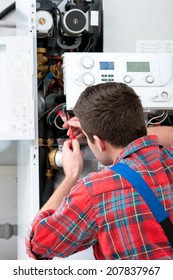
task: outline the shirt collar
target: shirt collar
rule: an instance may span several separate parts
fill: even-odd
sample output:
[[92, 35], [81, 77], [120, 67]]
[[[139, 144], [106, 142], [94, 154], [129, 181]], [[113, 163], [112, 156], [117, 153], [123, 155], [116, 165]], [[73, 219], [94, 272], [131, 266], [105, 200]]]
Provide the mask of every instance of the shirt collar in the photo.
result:
[[134, 153], [140, 150], [141, 149], [151, 146], [159, 146], [158, 139], [159, 138], [155, 135], [150, 135], [148, 136], [144, 136], [135, 140], [129, 144], [129, 145], [124, 148], [120, 154], [116, 159], [114, 163], [114, 164], [118, 162], [122, 159], [126, 157], [127, 157], [133, 153]]

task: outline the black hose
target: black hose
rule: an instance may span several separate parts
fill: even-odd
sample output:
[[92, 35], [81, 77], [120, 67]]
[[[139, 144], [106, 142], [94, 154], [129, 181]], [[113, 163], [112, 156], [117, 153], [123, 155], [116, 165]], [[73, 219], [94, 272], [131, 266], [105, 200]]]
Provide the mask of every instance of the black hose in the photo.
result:
[[54, 179], [52, 178], [46, 178], [46, 180], [44, 186], [44, 190], [42, 196], [42, 205], [44, 205], [53, 193], [54, 191]]
[[0, 13], [0, 21], [2, 19], [8, 14], [14, 10], [15, 10], [16, 6], [16, 3], [15, 2], [13, 3], [5, 9]]
[[[40, 200], [40, 208], [42, 207], [44, 203], [43, 202], [43, 196], [45, 185], [44, 187], [46, 178], [45, 174], [46, 172], [46, 161], [47, 151], [45, 147], [41, 147], [40, 145], [39, 150], [39, 184]], [[45, 202], [45, 197], [44, 200]]]

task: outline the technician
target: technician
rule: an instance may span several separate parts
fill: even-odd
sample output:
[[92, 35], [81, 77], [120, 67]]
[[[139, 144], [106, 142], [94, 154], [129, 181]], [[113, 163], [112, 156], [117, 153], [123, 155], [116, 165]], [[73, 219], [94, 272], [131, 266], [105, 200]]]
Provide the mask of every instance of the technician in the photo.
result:
[[[65, 141], [63, 149], [63, 165], [65, 177], [63, 181], [39, 212], [33, 221], [26, 240], [26, 249], [29, 256], [35, 259], [51, 259], [57, 256], [63, 258], [92, 246], [95, 259], [106, 260], [120, 259], [125, 260], [136, 260], [173, 259], [173, 250], [171, 244], [149, 206], [133, 185], [118, 172], [114, 171], [109, 167], [122, 163], [128, 166], [144, 179], [146, 183], [153, 192], [171, 220], [173, 221], [173, 151], [170, 146], [173, 142], [173, 127], [161, 127], [148, 129], [148, 136], [145, 124], [142, 105], [134, 90], [125, 84], [112, 82], [100, 84], [86, 88], [79, 98], [74, 108], [75, 117], [63, 126], [67, 127], [72, 124], [75, 137], [72, 148], [69, 141]], [[92, 152], [101, 163], [107, 167], [100, 171], [88, 174], [85, 178], [79, 179], [83, 166], [83, 161], [78, 138], [85, 136]]]

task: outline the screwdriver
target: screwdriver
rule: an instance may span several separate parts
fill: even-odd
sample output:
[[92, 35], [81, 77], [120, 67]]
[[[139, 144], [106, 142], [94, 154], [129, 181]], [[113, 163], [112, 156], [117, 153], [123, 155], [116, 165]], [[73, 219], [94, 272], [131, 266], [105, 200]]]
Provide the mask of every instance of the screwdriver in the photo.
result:
[[[73, 133], [72, 126], [69, 125], [69, 135], [72, 151], [73, 149], [73, 144], [72, 143], [75, 138], [75, 137]], [[67, 120], [70, 121], [70, 116], [67, 112]]]

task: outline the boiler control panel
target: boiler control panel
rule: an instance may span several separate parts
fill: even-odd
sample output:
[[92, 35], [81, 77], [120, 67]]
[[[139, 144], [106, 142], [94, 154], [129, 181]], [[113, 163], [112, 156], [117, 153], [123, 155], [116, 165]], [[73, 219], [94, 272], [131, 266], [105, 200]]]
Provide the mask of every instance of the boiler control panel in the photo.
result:
[[69, 110], [73, 110], [75, 104], [82, 91], [88, 86], [106, 82], [122, 82], [127, 84], [134, 89], [140, 98], [144, 109], [151, 110], [149, 109], [173, 110], [173, 57], [171, 54], [155, 53], [83, 53], [75, 52], [77, 53], [66, 52], [63, 56], [63, 58], [64, 92], [65, 90], [67, 109]]

